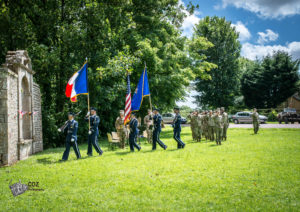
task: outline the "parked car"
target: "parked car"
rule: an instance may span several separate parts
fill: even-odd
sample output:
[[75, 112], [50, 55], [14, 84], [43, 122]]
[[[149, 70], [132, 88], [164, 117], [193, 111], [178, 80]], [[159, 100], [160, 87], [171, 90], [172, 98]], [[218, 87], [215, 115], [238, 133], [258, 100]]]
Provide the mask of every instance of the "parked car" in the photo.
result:
[[283, 122], [285, 122], [287, 125], [290, 121], [293, 125], [294, 122], [296, 122], [300, 123], [300, 114], [297, 114], [297, 112], [295, 108], [284, 108], [284, 111], [279, 113], [278, 116], [278, 120], [280, 125]]
[[[175, 114], [173, 113], [164, 113], [166, 114], [162, 114], [162, 119], [164, 123], [170, 123], [168, 124], [172, 123], [175, 117]], [[182, 117], [181, 118], [181, 123], [183, 124], [187, 123], [187, 122], [186, 118]]]
[[[248, 112], [244, 111], [245, 112], [237, 112], [234, 116], [233, 114], [232, 119], [235, 124], [244, 123], [252, 123], [252, 112]], [[259, 115], [260, 124], [261, 123], [266, 123], [267, 119], [267, 117], [262, 115]]]

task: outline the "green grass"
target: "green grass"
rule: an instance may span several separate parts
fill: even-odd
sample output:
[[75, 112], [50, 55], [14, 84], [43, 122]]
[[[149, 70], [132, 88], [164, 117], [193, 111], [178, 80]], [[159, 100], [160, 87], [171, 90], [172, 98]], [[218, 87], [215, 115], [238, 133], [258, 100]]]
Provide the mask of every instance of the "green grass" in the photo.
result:
[[[190, 129], [186, 127], [182, 133], [182, 138], [187, 144], [185, 149], [177, 151], [175, 142], [172, 138], [172, 132], [170, 128], [164, 129], [162, 139], [170, 147], [165, 151], [159, 148], [156, 152], [151, 152], [151, 146], [142, 142], [142, 152], [129, 153], [128, 150], [107, 151], [107, 147], [103, 148], [105, 152], [103, 156], [85, 157], [87, 146], [81, 144], [80, 149], [84, 159], [77, 160], [72, 149], [68, 162], [61, 163], [57, 162], [62, 156], [63, 148], [49, 149], [13, 166], [0, 169], [0, 211], [116, 211], [268, 211], [300, 211], [300, 131], [296, 129], [261, 129], [258, 135], [253, 135], [252, 129], [229, 129], [229, 140], [219, 147], [210, 142], [195, 143], [191, 141]], [[27, 191], [18, 197], [13, 197], [8, 187], [10, 179], [14, 183], [20, 180], [24, 183], [38, 181], [43, 191]], [[99, 145], [104, 146], [103, 142]]]

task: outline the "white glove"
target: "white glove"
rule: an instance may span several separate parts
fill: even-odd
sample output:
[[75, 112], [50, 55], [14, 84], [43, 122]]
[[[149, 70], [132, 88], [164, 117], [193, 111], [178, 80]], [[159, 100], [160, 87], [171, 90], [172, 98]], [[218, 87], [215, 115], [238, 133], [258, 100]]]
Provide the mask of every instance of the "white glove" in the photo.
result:
[[88, 132], [90, 136], [92, 133], [91, 131]]
[[58, 132], [61, 132], [61, 129], [59, 127]]
[[86, 116], [89, 116], [90, 114], [90, 112], [88, 112]]
[[73, 137], [71, 140], [71, 142], [74, 142], [75, 141]]

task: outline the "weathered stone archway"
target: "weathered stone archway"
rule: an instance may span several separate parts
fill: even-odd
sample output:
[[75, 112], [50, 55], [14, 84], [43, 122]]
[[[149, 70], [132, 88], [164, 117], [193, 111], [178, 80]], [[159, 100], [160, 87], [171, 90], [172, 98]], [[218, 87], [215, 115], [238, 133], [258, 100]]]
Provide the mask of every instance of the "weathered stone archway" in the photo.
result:
[[22, 110], [20, 111], [26, 112], [26, 114], [21, 118], [21, 122], [22, 130], [21, 129], [22, 134], [20, 135], [22, 139], [26, 140], [28, 139], [32, 139], [32, 135], [31, 131], [32, 129], [32, 125], [31, 116], [27, 113], [30, 112], [31, 110], [31, 95], [28, 81], [26, 77], [27, 76], [24, 76], [21, 82], [21, 106]]

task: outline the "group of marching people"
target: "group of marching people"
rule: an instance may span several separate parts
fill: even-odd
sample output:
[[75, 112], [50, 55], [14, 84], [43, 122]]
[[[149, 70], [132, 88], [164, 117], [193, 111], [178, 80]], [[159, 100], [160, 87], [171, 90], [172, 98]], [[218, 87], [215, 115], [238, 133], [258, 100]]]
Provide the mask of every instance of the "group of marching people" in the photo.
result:
[[[76, 115], [72, 112], [68, 112], [68, 120], [65, 124], [65, 127], [62, 129], [58, 129], [59, 132], [66, 132], [66, 141], [65, 146], [66, 148], [63, 154], [61, 161], [67, 161], [69, 156], [70, 149], [72, 146], [76, 155], [77, 159], [81, 158], [80, 150], [79, 150], [77, 142], [77, 138], [78, 122], [74, 119]], [[88, 146], [87, 155], [92, 157], [93, 147], [94, 147], [97, 153], [101, 156], [103, 153], [98, 143], [99, 132], [98, 127], [100, 122], [100, 118], [97, 114], [96, 108], [91, 108], [90, 112], [87, 113], [85, 120], [89, 122], [88, 142]], [[154, 108], [150, 114], [150, 118], [153, 122], [152, 123], [153, 127], [152, 142], [152, 150], [156, 150], [156, 144], [157, 144], [166, 151], [167, 147], [160, 139], [160, 135], [162, 128], [162, 118], [159, 112], [159, 108]], [[132, 152], [136, 149], [139, 151], [141, 150], [141, 146], [137, 144], [137, 140], [139, 133], [139, 128], [138, 130], [139, 123], [137, 119], [136, 115], [133, 111], [130, 116], [130, 120], [128, 124], [129, 128], [129, 145]], [[180, 109], [177, 107], [174, 108], [175, 117], [172, 124], [174, 134], [173, 138], [177, 143], [177, 148], [182, 150], [185, 146], [185, 143], [181, 140], [180, 136], [181, 128], [181, 122]], [[115, 123], [121, 142], [122, 147], [124, 148], [125, 144], [127, 126], [124, 125], [124, 111], [120, 111], [120, 115], [117, 119]]]
[[223, 107], [219, 109], [219, 108], [214, 111], [211, 110], [207, 111], [200, 112], [196, 110], [191, 113], [188, 117], [190, 119], [190, 123], [192, 134], [193, 140], [200, 142], [203, 137], [207, 140], [212, 141], [216, 141], [217, 145], [221, 145], [221, 142], [227, 140], [227, 130], [229, 126], [229, 121], [228, 114], [226, 113], [224, 108]]

